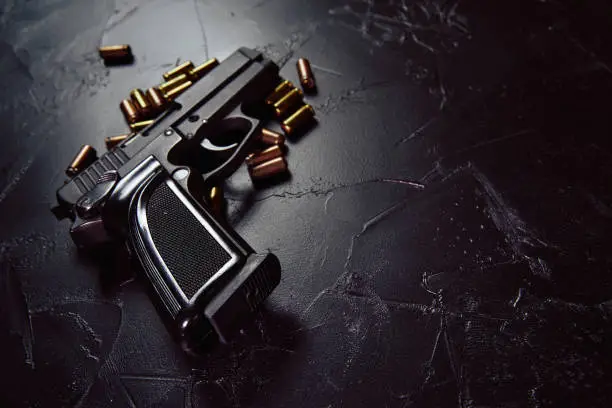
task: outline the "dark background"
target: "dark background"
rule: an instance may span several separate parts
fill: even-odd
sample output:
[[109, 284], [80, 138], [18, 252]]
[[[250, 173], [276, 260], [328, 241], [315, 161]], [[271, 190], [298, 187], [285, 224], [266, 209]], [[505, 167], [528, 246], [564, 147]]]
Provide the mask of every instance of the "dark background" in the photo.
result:
[[[578, 407], [609, 406], [611, 327], [612, 150], [610, 45], [612, 9], [604, 0], [399, 1], [195, 0], [5, 1], [0, 13], [0, 278], [1, 406], [164, 407]], [[159, 84], [163, 72], [181, 61], [224, 58], [240, 46], [256, 47], [283, 66], [283, 77], [296, 81], [295, 61], [303, 55], [312, 61], [320, 93], [307, 99], [316, 109], [319, 126], [289, 145], [290, 180], [254, 191], [244, 167], [228, 182], [228, 218], [257, 251], [273, 250], [283, 265], [283, 279], [260, 313], [228, 346], [215, 348], [199, 362], [188, 359], [172, 341], [140, 281], [113, 282], [117, 269], [111, 259], [91, 259], [78, 254], [69, 237], [69, 222], [57, 222], [49, 212], [69, 161], [81, 144], [90, 143], [103, 152], [103, 137], [126, 131], [117, 103], [133, 88]], [[137, 60], [132, 67], [105, 68], [97, 56], [98, 45], [131, 43]]]

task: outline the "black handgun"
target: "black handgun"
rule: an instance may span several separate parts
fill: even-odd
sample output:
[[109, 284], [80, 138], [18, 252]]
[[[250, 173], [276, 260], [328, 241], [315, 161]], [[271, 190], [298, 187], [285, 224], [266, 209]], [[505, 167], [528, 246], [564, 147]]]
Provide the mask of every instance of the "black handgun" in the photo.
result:
[[257, 254], [235, 231], [213, 216], [203, 200], [210, 188], [221, 183], [241, 165], [261, 132], [261, 122], [268, 114], [263, 101], [279, 81], [278, 66], [254, 50], [240, 48], [183, 94], [151, 125], [106, 153], [57, 191], [58, 206], [72, 220], [71, 235], [78, 247], [90, 247], [110, 241], [127, 242], [130, 252], [135, 254], [173, 326], [181, 346], [187, 351], [198, 353], [214, 334], [224, 343], [245, 316], [250, 316], [280, 282], [280, 263], [272, 253]]

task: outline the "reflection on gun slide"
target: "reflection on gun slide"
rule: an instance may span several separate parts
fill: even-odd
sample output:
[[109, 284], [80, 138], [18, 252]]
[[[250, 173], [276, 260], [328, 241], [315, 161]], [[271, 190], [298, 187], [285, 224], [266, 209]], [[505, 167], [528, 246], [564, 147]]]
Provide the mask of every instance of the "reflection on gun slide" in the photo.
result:
[[139, 133], [124, 140], [58, 190], [57, 195], [59, 207], [72, 220], [71, 235], [78, 247], [92, 247], [109, 241], [126, 242], [139, 261], [156, 297], [170, 321], [180, 344], [188, 352], [198, 353], [209, 340], [217, 338], [224, 343], [245, 317], [249, 317], [278, 284], [280, 279], [280, 263], [272, 253], [257, 254], [237, 233], [214, 217], [202, 200], [213, 186], [219, 185], [241, 165], [261, 132], [261, 123], [269, 114], [264, 100], [279, 81], [277, 66], [252, 49], [240, 48], [173, 102], [165, 113]]

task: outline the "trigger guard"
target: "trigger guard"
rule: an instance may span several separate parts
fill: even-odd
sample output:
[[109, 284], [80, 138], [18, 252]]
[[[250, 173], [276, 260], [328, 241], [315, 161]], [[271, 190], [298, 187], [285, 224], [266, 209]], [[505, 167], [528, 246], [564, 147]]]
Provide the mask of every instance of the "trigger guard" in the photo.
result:
[[229, 115], [228, 118], [234, 118], [250, 122], [250, 127], [246, 136], [242, 141], [235, 144], [234, 150], [229, 158], [223, 162], [223, 164], [215, 169], [202, 175], [202, 176], [206, 184], [213, 185], [221, 180], [225, 179], [235, 172], [245, 160], [253, 144], [261, 131], [262, 120], [252, 118], [241, 113]]
[[217, 152], [223, 152], [229, 150], [235, 149], [238, 145], [238, 143], [234, 143], [230, 145], [226, 146], [218, 146], [212, 143], [209, 139], [206, 138], [202, 141], [201, 146], [207, 150]]

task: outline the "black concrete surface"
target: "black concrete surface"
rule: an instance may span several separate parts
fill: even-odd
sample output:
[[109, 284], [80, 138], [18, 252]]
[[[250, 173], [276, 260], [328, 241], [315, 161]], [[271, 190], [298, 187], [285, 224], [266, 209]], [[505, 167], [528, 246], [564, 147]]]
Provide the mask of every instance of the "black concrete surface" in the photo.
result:
[[[0, 405], [4, 407], [599, 407], [609, 407], [612, 300], [611, 256], [612, 181], [612, 77], [610, 47], [612, 6], [602, 0], [399, 1], [194, 0], [6, 1], [0, 7], [0, 343], [2, 350]], [[228, 217], [239, 233], [258, 251], [274, 251], [283, 266], [283, 280], [254, 320], [227, 346], [216, 347], [198, 361], [186, 357], [167, 332], [140, 279], [114, 279], [127, 272], [116, 259], [96, 259], [79, 254], [68, 235], [69, 222], [56, 222], [50, 211], [70, 158], [84, 142], [104, 151], [103, 138], [126, 131], [117, 103], [133, 88], [157, 84], [163, 72], [181, 61], [225, 57], [241, 46], [257, 48], [283, 66], [282, 75], [296, 82], [295, 61], [303, 55], [312, 61], [320, 92], [307, 98], [317, 111], [318, 126], [303, 137], [289, 141], [290, 179], [254, 190], [244, 166], [227, 183]], [[104, 67], [97, 55], [98, 45], [129, 42], [135, 52], [135, 63], [127, 67]]]

